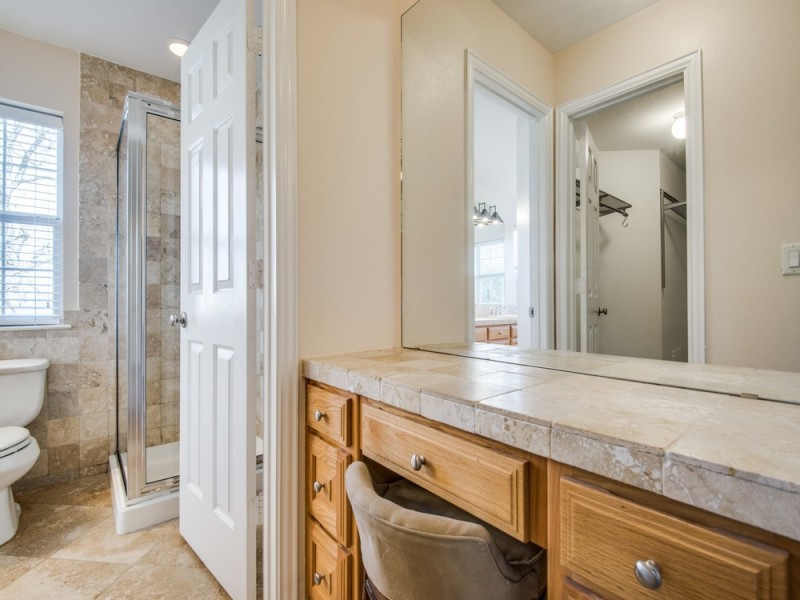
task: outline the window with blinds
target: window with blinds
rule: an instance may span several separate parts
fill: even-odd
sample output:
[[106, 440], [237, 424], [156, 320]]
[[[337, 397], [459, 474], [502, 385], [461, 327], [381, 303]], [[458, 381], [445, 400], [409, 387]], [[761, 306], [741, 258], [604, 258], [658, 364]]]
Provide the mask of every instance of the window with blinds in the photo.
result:
[[505, 304], [505, 245], [504, 240], [499, 241], [485, 242], [475, 244], [475, 304]]
[[62, 323], [62, 227], [63, 121], [62, 117], [43, 110], [17, 105], [0, 99], [0, 326], [42, 325]]

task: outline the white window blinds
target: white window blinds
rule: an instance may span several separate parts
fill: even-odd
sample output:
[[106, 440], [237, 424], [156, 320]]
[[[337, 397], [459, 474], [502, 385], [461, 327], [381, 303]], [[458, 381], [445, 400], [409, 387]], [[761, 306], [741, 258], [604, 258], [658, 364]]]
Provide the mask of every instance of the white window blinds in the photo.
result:
[[62, 117], [38, 109], [25, 107], [0, 100], [0, 326], [59, 324], [62, 319], [62, 230], [63, 126]]
[[505, 304], [505, 243], [501, 241], [484, 242], [475, 244], [475, 302], [479, 304]]

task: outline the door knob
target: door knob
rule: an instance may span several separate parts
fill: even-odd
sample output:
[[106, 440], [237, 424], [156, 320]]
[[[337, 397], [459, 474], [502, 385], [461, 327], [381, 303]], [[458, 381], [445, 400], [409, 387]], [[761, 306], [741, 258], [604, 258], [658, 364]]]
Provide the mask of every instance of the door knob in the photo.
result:
[[316, 585], [320, 585], [324, 579], [324, 576], [318, 572], [313, 573], [313, 583], [316, 587]]
[[608, 309], [606, 308], [598, 308], [597, 312], [598, 316], [603, 315], [607, 315], [608, 313]]
[[314, 492], [316, 493], [320, 493], [324, 488], [324, 484], [318, 481], [314, 481], [313, 486]]
[[313, 417], [315, 421], [319, 422], [326, 416], [323, 412], [319, 410], [315, 410]]
[[181, 327], [184, 328], [187, 326], [187, 316], [186, 312], [181, 312], [180, 315], [175, 314], [171, 314], [169, 318], [171, 327], [177, 325], [175, 324], [180, 324]]

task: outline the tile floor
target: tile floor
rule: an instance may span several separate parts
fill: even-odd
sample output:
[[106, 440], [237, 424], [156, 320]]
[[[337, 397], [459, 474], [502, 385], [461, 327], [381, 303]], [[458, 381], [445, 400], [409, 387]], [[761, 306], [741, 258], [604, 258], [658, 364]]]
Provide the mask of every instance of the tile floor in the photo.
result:
[[107, 473], [45, 488], [22, 491], [14, 498], [22, 507], [19, 530], [14, 538], [0, 547], [0, 600], [73, 600], [96, 599], [118, 600], [193, 599], [225, 599], [229, 597], [178, 533], [178, 519], [120, 537], [115, 533]]

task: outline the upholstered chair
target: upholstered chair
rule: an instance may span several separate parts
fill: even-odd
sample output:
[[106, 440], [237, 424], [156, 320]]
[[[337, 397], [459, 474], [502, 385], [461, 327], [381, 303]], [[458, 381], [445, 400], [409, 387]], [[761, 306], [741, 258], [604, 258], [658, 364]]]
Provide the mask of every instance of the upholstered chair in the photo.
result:
[[368, 467], [362, 462], [355, 462], [347, 468], [345, 479], [346, 489], [356, 521], [361, 541], [361, 551], [367, 578], [367, 598], [393, 600], [535, 600], [544, 594], [546, 574], [544, 550], [532, 544], [524, 544], [481, 522], [476, 518], [406, 480], [374, 485]]

